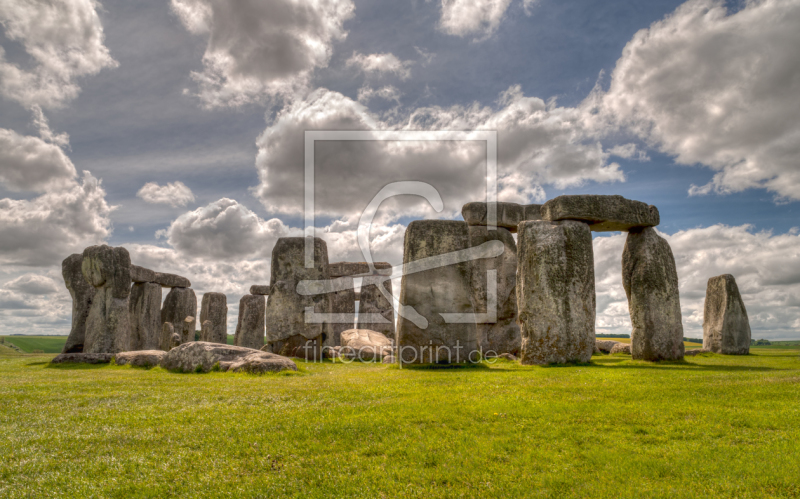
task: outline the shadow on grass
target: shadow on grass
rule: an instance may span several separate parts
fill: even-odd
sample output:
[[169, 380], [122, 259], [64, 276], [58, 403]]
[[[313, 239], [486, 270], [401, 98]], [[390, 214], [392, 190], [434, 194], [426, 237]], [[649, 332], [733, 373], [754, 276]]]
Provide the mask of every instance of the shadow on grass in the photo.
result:
[[[430, 364], [404, 364], [402, 367], [403, 370], [416, 370], [423, 371], [427, 370], [448, 371], [481, 370], [489, 371], [493, 369], [484, 363], [464, 364]], [[396, 364], [398, 369], [400, 369], [399, 364]]]
[[94, 364], [88, 363], [59, 363], [55, 364], [47, 362], [48, 363], [37, 363], [38, 365], [45, 364], [44, 368], [48, 369], [65, 370], [74, 370], [97, 369], [110, 366], [110, 363], [98, 363]]
[[611, 358], [605, 357], [602, 362], [592, 362], [589, 364], [582, 364], [587, 367], [618, 369], [667, 369], [674, 370], [677, 368], [685, 368], [695, 371], [713, 371], [730, 372], [747, 371], [766, 372], [790, 370], [783, 368], [762, 367], [754, 366], [720, 365], [712, 365], [698, 364], [686, 361], [663, 361], [657, 362], [635, 361], [637, 363], [629, 363], [631, 358]]

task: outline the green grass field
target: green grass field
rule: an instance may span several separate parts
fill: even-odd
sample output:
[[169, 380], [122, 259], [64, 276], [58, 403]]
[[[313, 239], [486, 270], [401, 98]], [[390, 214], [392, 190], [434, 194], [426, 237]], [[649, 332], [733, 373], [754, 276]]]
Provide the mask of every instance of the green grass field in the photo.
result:
[[68, 336], [21, 336], [3, 336], [4, 341], [15, 345], [25, 352], [31, 353], [35, 350], [40, 350], [45, 353], [61, 353]]
[[590, 364], [559, 367], [529, 367], [506, 361], [470, 368], [407, 369], [369, 364], [300, 363], [301, 373], [257, 376], [231, 373], [181, 374], [123, 366], [49, 366], [47, 355], [0, 355], [0, 497], [510, 497], [799, 497], [800, 485], [800, 350], [753, 349], [751, 355], [739, 357], [705, 354], [682, 362], [654, 364], [634, 361], [625, 355], [595, 356]]

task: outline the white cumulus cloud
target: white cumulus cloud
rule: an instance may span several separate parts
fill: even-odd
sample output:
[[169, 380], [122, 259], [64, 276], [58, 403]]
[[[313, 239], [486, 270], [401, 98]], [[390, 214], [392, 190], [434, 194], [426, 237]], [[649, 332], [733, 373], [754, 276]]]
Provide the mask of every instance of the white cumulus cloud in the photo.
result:
[[42, 192], [49, 189], [60, 189], [68, 187], [74, 184], [74, 178], [77, 173], [74, 165], [58, 145], [49, 143], [42, 139], [37, 137], [19, 135], [12, 130], [0, 128], [0, 182], [10, 190]]
[[[499, 26], [512, 0], [442, 0], [441, 7], [440, 29], [448, 34], [463, 37], [469, 35], [480, 35], [479, 39], [484, 39], [492, 35]], [[526, 0], [525, 4], [527, 9], [530, 0]]]
[[408, 79], [411, 75], [411, 65], [413, 65], [413, 61], [402, 61], [393, 54], [389, 53], [364, 54], [356, 52], [346, 62], [346, 67], [355, 67], [368, 75], [386, 75], [393, 74], [403, 79]]
[[161, 186], [155, 182], [148, 182], [137, 192], [137, 196], [148, 203], [155, 204], [167, 204], [173, 207], [185, 206], [196, 199], [190, 188], [181, 182], [177, 181]]
[[27, 273], [12, 280], [5, 284], [6, 288], [31, 295], [47, 295], [57, 293], [60, 289], [59, 285], [50, 277], [44, 275]]

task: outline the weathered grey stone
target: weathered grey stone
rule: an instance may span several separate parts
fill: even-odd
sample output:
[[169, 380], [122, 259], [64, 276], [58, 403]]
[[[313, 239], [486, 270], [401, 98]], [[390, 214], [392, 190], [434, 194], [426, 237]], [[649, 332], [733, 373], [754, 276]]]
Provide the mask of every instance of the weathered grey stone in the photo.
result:
[[612, 349], [608, 352], [611, 354], [621, 353], [631, 355], [631, 345], [624, 343], [618, 343], [612, 347]]
[[307, 322], [305, 311], [308, 306], [316, 313], [330, 314], [332, 310], [331, 293], [312, 295], [302, 295], [297, 292], [297, 284], [304, 280], [329, 280], [328, 267], [328, 255], [326, 243], [320, 238], [313, 238], [314, 256], [312, 268], [305, 268], [305, 237], [291, 237], [279, 238], [272, 252], [270, 293], [266, 314], [266, 332], [267, 342], [278, 342], [299, 335], [309, 339], [315, 339], [321, 337], [323, 342], [333, 334], [331, 324], [327, 322]]
[[130, 350], [129, 298], [131, 289], [130, 270], [130, 257], [128, 251], [121, 247], [113, 248], [105, 245], [87, 247], [83, 252], [82, 269], [83, 276], [95, 289], [91, 307], [87, 317], [83, 353], [113, 353]]
[[342, 343], [340, 354], [347, 357], [365, 361], [381, 358], [385, 355], [391, 355], [392, 351], [392, 341], [380, 332], [363, 329], [351, 329], [343, 332], [341, 337]]
[[347, 282], [348, 288], [336, 292], [330, 293], [331, 307], [332, 313], [336, 315], [335, 319], [331, 324], [331, 334], [325, 338], [324, 346], [332, 347], [337, 345], [341, 345], [341, 332], [354, 328], [356, 308], [356, 293], [353, 287], [353, 277], [337, 277]]
[[683, 332], [677, 273], [673, 254], [666, 240], [660, 237], [653, 228], [648, 227], [637, 231], [632, 230], [628, 234], [622, 259], [622, 269], [623, 285], [627, 295], [632, 327], [632, 358], [639, 360], [675, 360], [682, 359], [684, 355]]
[[385, 355], [382, 359], [381, 363], [386, 364], [393, 364], [397, 362], [396, 357], [392, 355]]
[[517, 361], [518, 359], [516, 356], [510, 353], [504, 353], [497, 356], [500, 358], [511, 361]]
[[525, 221], [520, 224], [518, 242], [517, 299], [522, 340], [521, 349], [521, 364], [557, 364], [569, 362], [588, 362], [591, 358], [595, 344], [595, 284], [592, 239], [588, 226], [582, 222], [568, 221], [558, 222], [536, 221]]
[[165, 369], [185, 372], [210, 371], [217, 365], [223, 370], [249, 372], [253, 373], [276, 372], [286, 370], [297, 370], [295, 363], [288, 358], [266, 352], [239, 346], [232, 346], [199, 341], [181, 345], [169, 351], [162, 359], [160, 365]]
[[240, 299], [238, 320], [234, 338], [234, 344], [238, 346], [255, 349], [257, 350], [264, 346], [265, 338], [265, 316], [266, 300], [263, 295], [253, 295], [249, 294], [244, 296]]
[[[513, 233], [517, 232], [518, 224], [525, 220], [541, 220], [541, 205], [534, 204], [530, 205], [522, 205], [514, 203], [498, 202], [496, 205], [496, 226], [506, 229]], [[488, 203], [484, 202], [472, 202], [465, 204], [462, 208], [462, 216], [469, 226], [488, 226]]]
[[[392, 302], [386, 298], [379, 288], [381, 284], [390, 297], [392, 294], [392, 281], [379, 276], [364, 276], [362, 280], [359, 296], [359, 314], [355, 328], [376, 331], [394, 340], [396, 335], [395, 329], [394, 310]], [[379, 321], [375, 321], [374, 318], [383, 318]]]
[[178, 333], [172, 333], [171, 337], [169, 339], [169, 350], [170, 350], [180, 345], [181, 345], [181, 335]]
[[549, 221], [572, 220], [579, 220], [589, 224], [591, 230], [596, 232], [607, 231], [627, 231], [638, 228], [657, 226], [660, 222], [659, 213], [656, 207], [642, 202], [627, 199], [618, 195], [563, 195], [548, 201], [541, 208], [542, 218]]
[[180, 335], [174, 332], [174, 328], [173, 324], [169, 322], [162, 323], [160, 346], [159, 347], [161, 350], [168, 351], [175, 346], [178, 346], [173, 344], [173, 335], [177, 336], [178, 340], [177, 344], [180, 344]]
[[128, 365], [138, 367], [149, 367], [158, 366], [160, 362], [167, 353], [162, 350], [143, 350], [117, 353], [115, 356], [115, 363], [118, 365]]
[[197, 300], [194, 290], [189, 288], [173, 287], [165, 298], [162, 306], [161, 315], [161, 323], [169, 322], [173, 325], [175, 333], [179, 334], [180, 338], [181, 344], [194, 341], [195, 337], [197, 310]]
[[599, 351], [607, 354], [611, 352], [611, 351], [615, 345], [619, 344], [619, 342], [611, 340], [596, 340], [595, 344]]
[[332, 348], [324, 346], [321, 336], [316, 338], [309, 339], [302, 335], [297, 334], [291, 337], [269, 343], [260, 349], [263, 351], [269, 352], [288, 357], [294, 357], [309, 360], [319, 360], [325, 357]]
[[730, 273], [710, 278], [708, 282], [704, 308], [703, 339], [703, 348], [713, 352], [731, 355], [744, 355], [749, 354], [751, 339], [751, 332], [747, 312], [734, 277]]
[[519, 356], [521, 344], [520, 330], [517, 321], [516, 279], [517, 265], [517, 248], [512, 234], [502, 227], [492, 230], [479, 226], [469, 226], [469, 236], [470, 246], [476, 247], [488, 241], [496, 240], [504, 243], [504, 253], [496, 257], [470, 261], [472, 298], [473, 306], [478, 314], [488, 313], [489, 297], [489, 287], [488, 272], [494, 271], [494, 277], [491, 282], [495, 283], [496, 320], [491, 323], [478, 323], [477, 328], [479, 344], [484, 355], [491, 354], [511, 353]]
[[269, 295], [269, 285], [252, 285], [250, 288], [250, 294], [255, 295]]
[[130, 272], [131, 277], [131, 281], [138, 283], [151, 283], [155, 282], [156, 278], [156, 272], [152, 270], [142, 267], [135, 265], [131, 265]]
[[72, 353], [64, 353], [60, 354], [51, 360], [50, 362], [54, 364], [67, 363], [109, 364], [115, 355], [111, 353], [82, 353], [74, 352]]
[[697, 348], [695, 349], [686, 350], [685, 352], [685, 356], [695, 356], [707, 353], [713, 353], [709, 350], [704, 348]]
[[168, 287], [173, 288], [177, 287], [184, 288], [191, 288], [191, 282], [187, 278], [173, 274], [155, 272], [155, 276], [154, 281], [164, 287]]
[[83, 254], [72, 254], [62, 262], [62, 275], [72, 298], [72, 326], [66, 342], [61, 353], [79, 353], [83, 351], [85, 339], [86, 323], [95, 293], [95, 289], [85, 278], [82, 272]]
[[[461, 262], [403, 275], [401, 282], [400, 307], [411, 307], [424, 319], [419, 326], [407, 317], [400, 316], [398, 320], [397, 338], [400, 363], [432, 363], [437, 362], [450, 363], [475, 362], [479, 361], [477, 329], [475, 323], [447, 323], [441, 313], [464, 314], [474, 314], [470, 289], [471, 271], [469, 263]], [[468, 225], [463, 221], [419, 220], [410, 222], [405, 232], [404, 249], [404, 265], [423, 259], [467, 249], [469, 245]]]
[[[225, 344], [227, 343], [227, 314], [228, 310], [226, 294], [222, 293], [212, 292], [208, 292], [203, 295], [201, 302], [200, 320], [202, 327], [200, 341]], [[204, 324], [207, 322], [211, 323], [207, 326]]]
[[[349, 277], [371, 273], [367, 262], [336, 262], [328, 265], [328, 274], [330, 278]], [[376, 270], [375, 275], [391, 275], [392, 265], [386, 262], [372, 262]]]
[[154, 350], [159, 348], [161, 336], [161, 313], [162, 289], [160, 285], [149, 282], [135, 282], [132, 287], [129, 303], [129, 312], [131, 332], [130, 337], [130, 350], [134, 351], [141, 350]]

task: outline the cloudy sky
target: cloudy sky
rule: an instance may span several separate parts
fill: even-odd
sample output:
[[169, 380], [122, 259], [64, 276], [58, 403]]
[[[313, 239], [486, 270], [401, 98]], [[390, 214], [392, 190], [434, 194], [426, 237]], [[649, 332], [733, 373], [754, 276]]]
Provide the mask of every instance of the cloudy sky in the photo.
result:
[[[229, 296], [229, 332], [233, 333], [239, 297], [254, 283], [268, 283], [271, 250], [278, 237], [303, 234], [303, 131], [308, 130], [497, 130], [500, 200], [535, 204], [562, 194], [619, 194], [656, 205], [678, 265], [686, 336], [702, 336], [702, 308], [707, 278], [724, 273], [736, 275], [756, 338], [800, 338], [800, 0], [673, 1], [435, 0], [137, 0], [0, 0], [0, 334], [68, 334], [71, 304], [60, 274], [60, 260], [92, 244], [125, 245], [136, 264], [189, 277], [198, 293], [220, 290]], [[354, 234], [360, 212], [386, 183], [404, 180], [426, 181], [440, 191], [445, 207], [437, 213], [422, 198], [400, 197], [383, 203], [370, 234], [374, 258], [400, 264], [405, 225], [417, 218], [459, 219], [462, 203], [484, 199], [486, 148], [482, 142], [331, 142], [316, 145], [316, 226], [328, 243], [330, 261], [361, 260]], [[619, 269], [624, 233], [595, 235], [598, 333], [629, 332], [630, 323]]]

